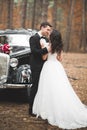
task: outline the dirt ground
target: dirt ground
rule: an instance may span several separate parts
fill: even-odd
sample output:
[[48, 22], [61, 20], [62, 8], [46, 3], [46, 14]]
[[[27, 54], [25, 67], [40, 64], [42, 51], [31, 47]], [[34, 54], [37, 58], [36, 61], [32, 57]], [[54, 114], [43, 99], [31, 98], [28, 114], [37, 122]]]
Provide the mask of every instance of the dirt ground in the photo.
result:
[[[28, 114], [28, 102], [12, 102], [6, 101], [6, 102], [2, 100], [2, 102], [0, 99], [0, 130], [63, 130], [58, 128], [59, 127], [52, 126], [45, 121], [41, 119], [37, 119], [34, 117], [30, 117]], [[63, 56], [63, 60], [62, 63], [64, 66], [70, 81], [72, 85], [72, 86], [83, 103], [87, 105], [87, 54], [69, 53], [65, 54], [64, 52]], [[82, 128], [79, 130], [87, 130], [87, 128]]]

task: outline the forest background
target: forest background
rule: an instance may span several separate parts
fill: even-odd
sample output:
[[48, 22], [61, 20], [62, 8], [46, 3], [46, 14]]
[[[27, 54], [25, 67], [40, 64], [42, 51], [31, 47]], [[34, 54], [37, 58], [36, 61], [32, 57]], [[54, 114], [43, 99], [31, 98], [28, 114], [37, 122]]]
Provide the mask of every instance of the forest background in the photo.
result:
[[55, 28], [61, 32], [63, 38], [64, 46], [64, 51], [67, 52], [76, 52], [87, 53], [87, 34], [86, 36], [87, 28], [87, 0], [0, 0], [0, 30], [7, 29], [18, 29], [22, 28], [27, 29], [34, 29], [38, 30], [41, 22], [46, 21], [50, 22], [53, 26]]

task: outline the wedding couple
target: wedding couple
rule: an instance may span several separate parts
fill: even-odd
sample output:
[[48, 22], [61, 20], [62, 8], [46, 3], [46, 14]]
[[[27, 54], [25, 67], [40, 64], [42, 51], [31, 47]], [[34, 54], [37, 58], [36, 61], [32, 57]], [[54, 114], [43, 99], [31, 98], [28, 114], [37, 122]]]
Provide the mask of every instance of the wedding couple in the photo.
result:
[[[63, 47], [61, 35], [59, 31], [52, 29], [52, 26], [47, 22], [43, 22], [40, 27], [40, 31], [38, 33], [31, 37], [30, 41], [31, 51], [32, 52], [31, 59], [31, 60], [32, 80], [33, 84], [31, 91], [30, 97], [29, 108], [29, 114], [33, 116], [34, 113], [38, 119], [39, 115], [42, 119], [47, 119], [50, 124], [58, 127], [64, 129], [75, 129], [85, 127], [87, 127], [87, 107], [81, 102], [79, 98], [76, 94], [71, 85], [69, 81], [66, 73], [60, 61], [61, 61], [61, 53], [63, 49]], [[45, 39], [45, 37], [47, 37], [49, 38], [49, 45], [47, 39]], [[44, 36], [44, 39], [40, 37]], [[47, 40], [47, 44], [46, 46], [46, 42]]]

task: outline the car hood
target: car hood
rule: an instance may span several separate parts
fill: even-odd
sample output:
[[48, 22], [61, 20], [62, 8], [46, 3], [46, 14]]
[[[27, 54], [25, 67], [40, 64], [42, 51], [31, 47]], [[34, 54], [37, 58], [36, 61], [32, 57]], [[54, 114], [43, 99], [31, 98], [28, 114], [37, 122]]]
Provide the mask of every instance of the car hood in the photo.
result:
[[20, 57], [24, 55], [27, 55], [31, 53], [30, 47], [28, 47], [24, 49], [17, 52], [14, 52], [10, 53], [10, 57], [12, 58], [16, 57], [14, 58]]

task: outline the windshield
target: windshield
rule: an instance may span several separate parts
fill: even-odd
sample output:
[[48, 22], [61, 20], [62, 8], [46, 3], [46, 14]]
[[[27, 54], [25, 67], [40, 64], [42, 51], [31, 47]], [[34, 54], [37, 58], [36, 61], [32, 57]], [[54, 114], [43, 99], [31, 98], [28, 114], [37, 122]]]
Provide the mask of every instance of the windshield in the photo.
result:
[[8, 39], [8, 42], [10, 46], [24, 46], [29, 47], [29, 40], [31, 36], [30, 35], [20, 34], [9, 34], [11, 35], [7, 35]]

